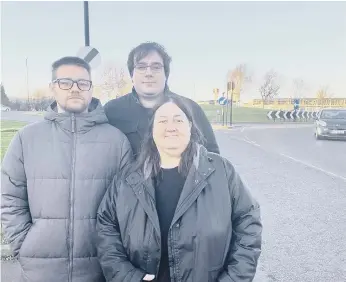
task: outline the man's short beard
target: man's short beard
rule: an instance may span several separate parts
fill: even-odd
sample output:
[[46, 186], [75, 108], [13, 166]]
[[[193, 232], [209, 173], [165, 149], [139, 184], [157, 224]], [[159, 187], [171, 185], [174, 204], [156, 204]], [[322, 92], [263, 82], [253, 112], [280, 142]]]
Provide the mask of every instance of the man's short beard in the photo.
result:
[[86, 112], [86, 111], [88, 107], [86, 106], [82, 107], [84, 108], [78, 109], [73, 109], [63, 106], [62, 106], [58, 104], [58, 110], [65, 112], [70, 113], [78, 114]]

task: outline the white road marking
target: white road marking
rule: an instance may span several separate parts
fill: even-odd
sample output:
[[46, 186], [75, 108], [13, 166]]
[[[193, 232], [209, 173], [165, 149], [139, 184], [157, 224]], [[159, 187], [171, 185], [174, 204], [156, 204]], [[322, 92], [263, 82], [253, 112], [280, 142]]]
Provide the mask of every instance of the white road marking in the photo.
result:
[[329, 171], [323, 169], [313, 165], [300, 160], [284, 154], [282, 153], [280, 153], [280, 155], [287, 158], [304, 165], [306, 166], [322, 172], [333, 177], [338, 178], [346, 182], [346, 178], [340, 175], [338, 175]]
[[243, 140], [244, 141], [255, 146], [259, 147], [261, 146], [257, 143], [251, 140], [246, 136], [245, 137]]
[[[291, 160], [304, 165], [311, 168], [319, 171], [335, 178], [341, 179], [342, 180], [346, 182], [346, 177], [344, 177], [342, 176], [326, 170], [303, 161], [287, 155], [282, 153], [279, 153], [279, 155], [280, 155]], [[238, 138], [233, 138], [233, 139], [246, 142], [247, 143], [253, 145], [257, 147], [262, 147], [260, 148], [265, 150], [265, 149], [255, 142], [250, 140], [246, 135], [244, 139]]]

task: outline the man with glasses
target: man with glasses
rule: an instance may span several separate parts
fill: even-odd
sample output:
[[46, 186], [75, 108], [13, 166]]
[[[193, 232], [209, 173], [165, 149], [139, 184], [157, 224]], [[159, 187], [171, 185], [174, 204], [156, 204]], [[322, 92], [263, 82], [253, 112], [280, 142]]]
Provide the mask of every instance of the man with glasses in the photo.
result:
[[98, 282], [105, 281], [98, 261], [93, 239], [95, 228], [97, 208], [112, 180], [132, 159], [131, 147], [125, 135], [119, 130], [108, 124], [108, 120], [98, 99], [92, 97], [92, 84], [89, 65], [78, 57], [65, 57], [52, 64], [52, 80], [50, 88], [55, 100], [45, 113], [44, 120], [24, 127], [14, 137], [6, 153], [1, 167], [2, 193], [1, 205], [2, 213], [2, 222], [6, 238], [10, 243], [14, 255], [21, 265], [21, 281], [67, 282]]
[[[148, 128], [149, 121], [152, 116], [153, 108], [161, 102], [165, 95], [177, 96], [179, 95], [170, 91], [167, 82], [170, 72], [170, 67], [171, 59], [162, 46], [156, 43], [142, 43], [130, 52], [127, 63], [129, 72], [131, 76], [133, 84], [133, 88], [132, 92], [122, 97], [109, 101], [104, 107], [109, 123], [118, 128], [127, 136], [131, 144], [136, 158], [140, 149], [141, 143]], [[206, 140], [205, 145], [208, 151], [219, 153], [219, 148], [212, 128], [206, 116], [200, 106], [195, 102], [185, 97], [181, 97], [191, 109], [197, 126]]]

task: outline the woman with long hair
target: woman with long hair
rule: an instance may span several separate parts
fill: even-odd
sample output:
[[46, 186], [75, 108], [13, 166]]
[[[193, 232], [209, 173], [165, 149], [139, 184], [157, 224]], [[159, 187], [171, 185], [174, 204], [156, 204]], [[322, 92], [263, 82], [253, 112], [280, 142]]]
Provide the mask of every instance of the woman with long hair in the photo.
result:
[[246, 187], [230, 162], [219, 155], [207, 151], [203, 145], [200, 131], [196, 128], [189, 109], [177, 98], [168, 97], [155, 111], [139, 157], [135, 164], [125, 170], [122, 177], [114, 180], [100, 205], [97, 218], [97, 244], [99, 260], [107, 281], [127, 281], [131, 282], [148, 281], [166, 282], [171, 281], [190, 282], [235, 281], [239, 282], [252, 281], [256, 272], [257, 262], [261, 252], [262, 228], [259, 205]]

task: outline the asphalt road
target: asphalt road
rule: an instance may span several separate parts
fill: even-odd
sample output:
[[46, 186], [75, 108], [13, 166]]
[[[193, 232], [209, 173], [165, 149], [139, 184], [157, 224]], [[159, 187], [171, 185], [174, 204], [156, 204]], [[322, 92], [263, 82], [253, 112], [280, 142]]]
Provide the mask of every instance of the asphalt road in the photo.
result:
[[8, 112], [1, 112], [1, 120], [12, 120], [26, 122], [30, 123], [33, 122], [40, 120], [42, 120], [43, 116], [42, 115], [38, 115], [37, 112], [24, 112], [14, 111], [10, 111]]
[[268, 127], [264, 126], [217, 133], [222, 152], [235, 166], [240, 174], [262, 206], [262, 215], [264, 227], [263, 234], [263, 250], [260, 261], [259, 269], [261, 276], [258, 281], [304, 282], [308, 281], [321, 282], [346, 282], [346, 142], [338, 141], [314, 141], [312, 126], [296, 127], [297, 126]]
[[[216, 135], [223, 155], [231, 161], [262, 207], [263, 231], [263, 248], [257, 274], [254, 282], [311, 282], [346, 282], [346, 142], [332, 141], [315, 141], [313, 135], [312, 125], [299, 126], [293, 125], [258, 125], [239, 128], [229, 131], [217, 131]], [[1, 282], [15, 282], [19, 271], [18, 265], [10, 262], [2, 262]]]

